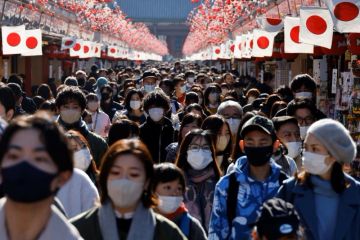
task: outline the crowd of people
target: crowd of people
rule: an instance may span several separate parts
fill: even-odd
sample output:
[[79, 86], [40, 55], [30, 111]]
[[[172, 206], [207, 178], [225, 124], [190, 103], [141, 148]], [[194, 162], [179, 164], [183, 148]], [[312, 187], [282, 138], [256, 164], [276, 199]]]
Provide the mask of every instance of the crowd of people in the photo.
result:
[[258, 240], [289, 239], [349, 240], [360, 239], [360, 185], [359, 180], [360, 166], [357, 156], [357, 146], [344, 125], [329, 118], [316, 108], [316, 83], [309, 74], [296, 75], [288, 86], [274, 89], [274, 76], [269, 72], [264, 72], [262, 81], [248, 76], [242, 76], [235, 70], [221, 72], [214, 68], [191, 63], [177, 63], [147, 64], [136, 67], [118, 67], [114, 69], [99, 69], [95, 64], [89, 73], [79, 69], [74, 75], [64, 78], [61, 85], [41, 84], [30, 98], [24, 91], [23, 78], [16, 73], [0, 84], [0, 209], [0, 239], [23, 240], [42, 239], [129, 239], [180, 239], [254, 239]]

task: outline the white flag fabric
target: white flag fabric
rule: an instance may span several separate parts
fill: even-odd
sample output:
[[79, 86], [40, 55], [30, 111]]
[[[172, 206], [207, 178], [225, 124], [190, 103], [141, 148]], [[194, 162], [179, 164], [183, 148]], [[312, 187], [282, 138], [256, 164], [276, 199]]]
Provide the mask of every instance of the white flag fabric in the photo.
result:
[[360, 0], [324, 0], [326, 4], [330, 11], [331, 15], [333, 19], [334, 25], [336, 31], [342, 33], [360, 33]]
[[84, 58], [88, 58], [92, 57], [91, 54], [91, 50], [92, 42], [88, 41], [83, 41], [82, 47], [80, 51], [79, 58], [83, 59]]
[[264, 17], [257, 17], [256, 20], [260, 28], [268, 32], [277, 32], [281, 31], [284, 25], [283, 20], [280, 18], [272, 18], [266, 17], [262, 16]]
[[26, 30], [25, 29], [25, 24], [20, 26], [13, 27], [9, 26], [3, 26], [1, 27], [2, 33], [2, 46], [3, 54], [6, 55], [16, 54], [20, 54], [25, 51], [25, 46], [24, 35]]
[[23, 56], [41, 56], [42, 54], [42, 33], [41, 29], [36, 29], [32, 30], [25, 30], [23, 39], [25, 42], [24, 47], [24, 51], [20, 54]]
[[241, 59], [241, 40], [242, 36], [240, 35], [241, 36], [236, 36], [234, 43], [234, 58], [239, 59]]
[[247, 33], [244, 37], [243, 41], [244, 47], [241, 49], [243, 49], [242, 54], [242, 58], [246, 58], [247, 59], [251, 58], [252, 54], [253, 44], [253, 33]]
[[299, 36], [300, 42], [315, 45], [324, 47], [330, 49], [332, 44], [333, 32], [333, 23], [331, 15], [327, 8], [313, 7], [301, 7], [300, 12], [300, 32]]
[[77, 39], [76, 42], [72, 48], [70, 48], [69, 55], [70, 53], [70, 57], [80, 57], [83, 46], [83, 40], [79, 39]]
[[97, 43], [93, 43], [91, 47], [91, 53], [92, 57], [100, 58], [101, 56], [101, 50], [102, 44]]
[[216, 60], [220, 58], [221, 54], [221, 47], [219, 46], [214, 46], [212, 52], [212, 60]]
[[314, 47], [313, 45], [309, 44], [302, 43], [299, 41], [300, 25], [300, 18], [294, 17], [285, 17], [284, 22], [284, 49], [285, 53], [313, 53]]
[[252, 55], [254, 57], [268, 57], [272, 56], [273, 51], [274, 39], [277, 34], [277, 32], [269, 32], [262, 30], [258, 29], [254, 29], [253, 34], [253, 43], [254, 41]]
[[76, 37], [63, 37], [62, 39], [61, 50], [70, 49], [76, 44]]
[[118, 56], [118, 47], [116, 46], [108, 46], [107, 53], [108, 56], [110, 57], [117, 58]]

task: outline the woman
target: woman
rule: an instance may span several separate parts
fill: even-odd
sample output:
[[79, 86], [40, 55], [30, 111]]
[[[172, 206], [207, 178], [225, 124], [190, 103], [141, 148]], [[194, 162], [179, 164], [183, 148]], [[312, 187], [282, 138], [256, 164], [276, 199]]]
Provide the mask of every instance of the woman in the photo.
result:
[[310, 126], [304, 142], [303, 163], [305, 171], [283, 185], [279, 190], [279, 197], [293, 204], [300, 215], [301, 221], [305, 229], [306, 239], [360, 239], [360, 206], [359, 202], [360, 196], [360, 187], [358, 182], [342, 171], [342, 167], [344, 163], [349, 163], [356, 157], [356, 145], [352, 139], [347, 129], [340, 123], [331, 119], [324, 119], [316, 122]]
[[190, 215], [183, 202], [183, 198], [186, 188], [185, 177], [183, 172], [175, 165], [171, 163], [163, 163], [154, 166], [154, 175], [151, 182], [151, 189], [159, 198], [160, 202], [156, 210], [158, 212], [172, 221], [177, 224], [177, 225], [188, 239], [205, 240], [207, 239], [206, 234], [199, 221]]
[[56, 192], [70, 179], [73, 169], [72, 152], [68, 149], [66, 139], [64, 135], [57, 126], [48, 116], [44, 117], [36, 115], [29, 117], [20, 117], [10, 123], [0, 141], [0, 159], [2, 184], [5, 197], [0, 200], [0, 239], [38, 239], [42, 240], [49, 239], [82, 239], [77, 231], [64, 217], [57, 209], [52, 206]]
[[66, 132], [66, 137], [67, 137], [70, 149], [74, 152], [74, 167], [81, 170], [85, 172], [94, 184], [97, 185], [98, 170], [97, 169], [95, 161], [94, 161], [87, 141], [82, 134], [78, 132], [73, 130], [70, 130]]
[[141, 239], [168, 239], [170, 235], [172, 239], [186, 239], [176, 225], [160, 215], [153, 212], [152, 207], [156, 206], [157, 198], [150, 192], [150, 180], [153, 176], [153, 163], [149, 152], [144, 144], [138, 140], [120, 140], [111, 146], [104, 156], [102, 162], [99, 180], [101, 195], [101, 205], [75, 218], [72, 222], [78, 229], [83, 238], [88, 240], [95, 239], [126, 239], [130, 240]]
[[132, 121], [128, 119], [124, 118], [122, 119], [118, 119], [114, 122], [110, 128], [108, 138], [108, 145], [110, 146], [116, 142], [117, 141], [122, 139], [133, 138], [138, 138], [139, 136], [139, 125], [133, 121]]
[[109, 116], [100, 109], [100, 102], [96, 94], [92, 93], [90, 93], [90, 94], [86, 96], [87, 104], [87, 109], [91, 114], [91, 122], [88, 126], [90, 131], [91, 131], [105, 138], [108, 136], [108, 132], [111, 125], [110, 119]]
[[205, 119], [203, 123], [201, 128], [204, 130], [208, 130], [212, 135], [213, 142], [215, 143], [216, 155], [216, 161], [221, 171], [222, 175], [226, 172], [229, 165], [231, 161], [230, 157], [232, 152], [232, 147], [231, 132], [228, 124], [226, 120], [222, 116], [218, 115], [212, 115]]
[[122, 111], [118, 114], [123, 115], [125, 115], [128, 119], [133, 121], [139, 124], [139, 125], [143, 124], [146, 120], [146, 119], [142, 106], [143, 95], [141, 91], [134, 89], [130, 89], [126, 95], [124, 102], [124, 106], [125, 110]]
[[204, 95], [204, 102], [205, 106], [207, 109], [211, 114], [215, 114], [217, 111], [217, 109], [220, 104], [221, 89], [219, 85], [215, 84], [212, 84], [205, 90]]
[[209, 223], [212, 207], [215, 186], [220, 177], [220, 171], [216, 163], [215, 147], [212, 141], [211, 134], [207, 131], [196, 129], [186, 135], [180, 147], [180, 151], [175, 164], [184, 171], [186, 178], [188, 188], [185, 194], [185, 206], [189, 209], [189, 213], [200, 221], [204, 229], [207, 231]]
[[166, 162], [169, 162], [174, 163], [176, 159], [177, 154], [183, 139], [184, 139], [185, 135], [192, 130], [198, 128], [200, 128], [202, 123], [202, 117], [196, 114], [190, 113], [186, 115], [185, 115], [181, 123], [181, 124], [178, 136], [178, 141], [170, 144], [166, 147], [167, 154], [166, 157]]

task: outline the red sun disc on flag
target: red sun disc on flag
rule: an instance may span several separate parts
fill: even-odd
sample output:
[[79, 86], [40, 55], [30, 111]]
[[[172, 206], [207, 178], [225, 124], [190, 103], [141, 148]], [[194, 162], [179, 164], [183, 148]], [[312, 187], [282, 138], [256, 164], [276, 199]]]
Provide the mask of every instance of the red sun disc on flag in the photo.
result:
[[70, 46], [74, 43], [73, 42], [72, 40], [66, 40], [64, 44], [66, 45], [64, 46]]
[[97, 46], [95, 49], [95, 53], [98, 53], [98, 49], [99, 50]]
[[14, 47], [18, 46], [20, 44], [21, 40], [20, 35], [18, 33], [12, 32], [14, 33], [10, 33], [7, 37], [7, 42], [9, 46]]
[[253, 49], [253, 40], [251, 40], [250, 43], [250, 48]]
[[216, 54], [220, 54], [221, 50], [220, 52], [220, 49], [216, 49], [215, 52]]
[[238, 46], [239, 50], [241, 50], [241, 42]]
[[233, 43], [230, 47], [231, 52], [234, 52], [235, 48], [235, 45]]
[[79, 51], [81, 47], [79, 43], [76, 43], [74, 47], [73, 48], [74, 51]]
[[34, 37], [30, 37], [26, 39], [26, 46], [30, 49], [34, 49], [36, 48], [38, 44], [38, 40]]
[[315, 15], [311, 16], [306, 20], [306, 26], [309, 31], [314, 34], [319, 35], [323, 34], [327, 29], [327, 24], [325, 20], [322, 17]]
[[290, 36], [291, 40], [295, 42], [296, 43], [300, 43], [299, 40], [299, 33], [300, 27], [298, 26], [296, 26], [292, 28], [290, 32]]
[[88, 53], [89, 51], [89, 47], [88, 46], [84, 46], [84, 53]]
[[257, 41], [257, 46], [258, 44], [259, 48], [264, 49], [268, 48], [268, 47], [270, 43], [268, 38], [264, 36], [260, 36], [262, 37], [259, 37]]
[[354, 3], [348, 2], [341, 2], [336, 5], [334, 9], [334, 14], [336, 18], [342, 21], [351, 21], [356, 18], [359, 14], [359, 9]]
[[111, 53], [115, 53], [117, 51], [113, 48], [111, 48], [110, 51]]
[[271, 25], [275, 26], [280, 24], [282, 21], [281, 19], [271, 18], [266, 18], [267, 22]]

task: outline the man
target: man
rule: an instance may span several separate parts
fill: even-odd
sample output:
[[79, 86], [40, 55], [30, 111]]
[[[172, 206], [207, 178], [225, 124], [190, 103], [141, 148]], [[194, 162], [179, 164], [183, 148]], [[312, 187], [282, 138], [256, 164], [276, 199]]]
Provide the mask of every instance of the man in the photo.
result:
[[254, 116], [245, 123], [241, 131], [242, 140], [239, 142], [241, 150], [246, 154], [237, 160], [234, 171], [220, 179], [216, 186], [214, 196], [212, 215], [210, 220], [209, 235], [209, 239], [249, 239], [251, 232], [251, 224], [256, 223], [257, 213], [263, 202], [275, 196], [283, 180], [288, 177], [280, 171], [280, 166], [276, 165], [271, 158], [272, 154], [279, 148], [279, 142], [276, 138], [273, 123], [267, 118], [260, 116]]
[[186, 87], [185, 83], [186, 83], [184, 79], [178, 76], [174, 78], [173, 81], [174, 88], [175, 90], [173, 98], [178, 102], [183, 105], [185, 101], [185, 97]]
[[265, 93], [269, 94], [269, 95], [273, 93], [274, 83], [274, 77], [272, 73], [270, 72], [264, 72], [263, 77], [263, 83], [258, 83], [256, 86], [256, 87], [260, 92], [261, 93]]
[[26, 113], [22, 107], [21, 104], [23, 99], [21, 87], [18, 84], [14, 83], [9, 83], [8, 86], [13, 92], [14, 93], [15, 101], [15, 110], [14, 117], [15, 117], [26, 114]]
[[37, 109], [35, 102], [32, 99], [32, 98], [26, 96], [26, 94], [23, 90], [24, 88], [23, 84], [23, 80], [21, 76], [15, 74], [10, 76], [8, 82], [6, 83], [15, 83], [19, 85], [22, 91], [22, 100], [21, 104], [24, 111], [29, 114], [34, 114]]
[[15, 108], [16, 104], [15, 97], [13, 92], [9, 87], [2, 83], [0, 83], [0, 117], [6, 121], [6, 122], [10, 122], [10, 121], [13, 117], [15, 112]]
[[151, 69], [144, 72], [142, 78], [142, 89], [144, 96], [151, 92], [155, 90], [156, 84], [157, 78], [158, 80], [157, 73], [155, 70]]
[[100, 166], [100, 161], [103, 155], [106, 151], [108, 146], [103, 138], [96, 134], [89, 131], [86, 124], [81, 117], [86, 107], [86, 100], [85, 96], [81, 90], [77, 87], [68, 86], [58, 93], [56, 100], [56, 106], [61, 114], [57, 120], [57, 122], [66, 130], [75, 130], [81, 133], [85, 137], [89, 144], [90, 150], [95, 161], [98, 167]]
[[85, 72], [81, 70], [78, 70], [75, 74], [79, 87], [82, 88], [84, 87], [86, 82], [87, 76]]
[[239, 103], [232, 100], [228, 100], [223, 102], [219, 105], [217, 112], [217, 114], [223, 116], [226, 120], [228, 122], [233, 140], [234, 143], [237, 135], [240, 124], [243, 114], [243, 110], [240, 104]]

